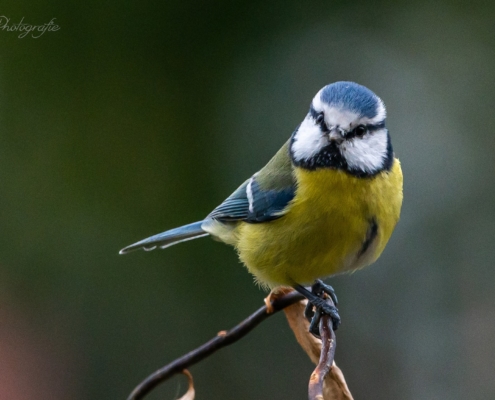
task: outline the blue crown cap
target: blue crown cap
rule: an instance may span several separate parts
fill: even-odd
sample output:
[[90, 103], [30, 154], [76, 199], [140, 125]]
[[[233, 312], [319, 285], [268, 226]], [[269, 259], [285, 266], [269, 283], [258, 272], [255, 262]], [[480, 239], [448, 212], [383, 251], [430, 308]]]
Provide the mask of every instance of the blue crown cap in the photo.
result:
[[330, 84], [324, 87], [321, 92], [321, 101], [329, 105], [349, 110], [358, 114], [362, 117], [372, 118], [376, 116], [378, 111], [379, 99], [372, 91], [365, 87], [353, 82], [341, 81]]

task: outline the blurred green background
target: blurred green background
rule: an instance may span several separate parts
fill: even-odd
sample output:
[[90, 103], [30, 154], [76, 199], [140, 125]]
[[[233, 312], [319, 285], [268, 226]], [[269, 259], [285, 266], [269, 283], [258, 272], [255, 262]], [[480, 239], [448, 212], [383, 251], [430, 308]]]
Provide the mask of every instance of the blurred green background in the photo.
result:
[[[59, 0], [23, 1], [6, 0], [0, 10], [13, 23], [43, 24], [55, 18], [61, 29], [36, 39], [0, 29], [0, 399], [123, 399], [149, 373], [233, 325], [259, 307], [265, 294], [257, 288], [231, 248], [206, 238], [161, 251], [117, 256], [118, 249], [146, 236], [202, 218], [275, 153], [306, 114], [311, 99], [323, 85], [339, 80], [352, 80], [370, 87], [388, 104], [388, 126], [405, 175], [405, 199], [401, 221], [381, 259], [372, 268], [330, 280], [339, 295], [343, 324], [338, 333], [337, 360], [356, 399], [495, 399], [495, 289], [494, 247], [495, 229], [495, 122], [495, 67], [494, 2], [424, 1], [337, 1], [331, 2], [267, 1], [67, 2]], [[312, 365], [297, 344], [282, 315], [276, 315], [239, 342], [192, 368], [199, 399], [304, 399]], [[184, 378], [176, 378], [159, 389], [149, 399], [173, 399], [186, 388]]]

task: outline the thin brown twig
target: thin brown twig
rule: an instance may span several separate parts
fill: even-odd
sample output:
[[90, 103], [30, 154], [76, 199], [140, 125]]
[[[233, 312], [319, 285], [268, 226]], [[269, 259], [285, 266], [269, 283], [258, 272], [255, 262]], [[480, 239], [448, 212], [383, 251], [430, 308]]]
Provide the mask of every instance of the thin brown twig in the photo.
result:
[[[309, 332], [309, 321], [303, 317], [304, 312], [307, 305], [307, 300], [303, 300], [284, 309], [285, 314], [290, 327], [294, 333], [297, 341], [301, 347], [309, 357], [314, 364], [318, 365], [322, 356], [322, 341], [314, 336]], [[328, 375], [324, 378], [323, 391], [323, 400], [354, 400], [345, 380], [343, 373], [334, 361]], [[330, 363], [330, 358], [334, 356], [324, 351], [328, 358], [327, 362]]]
[[[237, 341], [248, 333], [260, 323], [273, 314], [267, 312], [267, 307], [263, 306], [229, 331], [222, 331], [215, 337], [206, 343], [196, 349], [166, 365], [149, 376], [136, 387], [126, 400], [140, 400], [158, 385], [176, 374], [180, 373], [185, 369], [197, 363], [218, 350]], [[281, 310], [305, 298], [299, 293], [293, 291], [278, 297], [274, 298], [272, 302], [273, 313]]]
[[[308, 392], [309, 400], [324, 400], [323, 391], [323, 386], [326, 377], [332, 368], [336, 347], [336, 339], [333, 327], [332, 319], [327, 314], [323, 314], [320, 321], [319, 327], [322, 344], [319, 362], [312, 374], [309, 381]], [[333, 303], [331, 299], [328, 299], [328, 301]]]

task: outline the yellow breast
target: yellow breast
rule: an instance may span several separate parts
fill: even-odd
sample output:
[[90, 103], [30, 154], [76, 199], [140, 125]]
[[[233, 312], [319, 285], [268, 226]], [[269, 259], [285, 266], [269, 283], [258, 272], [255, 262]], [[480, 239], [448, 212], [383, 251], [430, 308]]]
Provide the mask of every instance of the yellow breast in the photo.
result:
[[[395, 159], [393, 167], [390, 171], [385, 171], [372, 178], [358, 178], [341, 171], [333, 169], [320, 169], [312, 171], [297, 168], [296, 175], [298, 185], [296, 196], [290, 205], [288, 211], [282, 218], [266, 223], [255, 224], [241, 223], [236, 230], [237, 241], [236, 245], [240, 258], [261, 284], [268, 286], [303, 284], [310, 283], [316, 279], [363, 267], [375, 261], [383, 250], [399, 218], [402, 201], [402, 174], [399, 161]], [[372, 230], [376, 223], [376, 231]]]

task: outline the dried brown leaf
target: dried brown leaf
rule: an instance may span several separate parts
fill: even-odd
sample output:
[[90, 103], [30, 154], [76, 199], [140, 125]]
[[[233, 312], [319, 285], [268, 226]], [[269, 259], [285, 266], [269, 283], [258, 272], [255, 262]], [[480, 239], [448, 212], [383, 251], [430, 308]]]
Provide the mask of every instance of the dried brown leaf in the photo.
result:
[[188, 389], [186, 393], [180, 398], [177, 400], [194, 400], [195, 398], [195, 392], [193, 380], [191, 373], [186, 369], [181, 372], [187, 377], [188, 381]]

